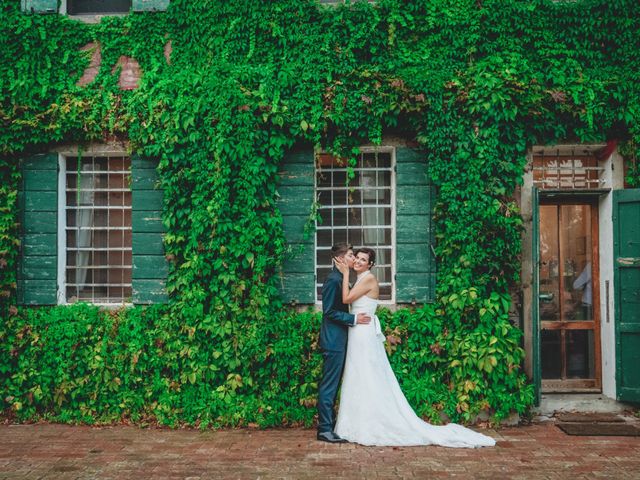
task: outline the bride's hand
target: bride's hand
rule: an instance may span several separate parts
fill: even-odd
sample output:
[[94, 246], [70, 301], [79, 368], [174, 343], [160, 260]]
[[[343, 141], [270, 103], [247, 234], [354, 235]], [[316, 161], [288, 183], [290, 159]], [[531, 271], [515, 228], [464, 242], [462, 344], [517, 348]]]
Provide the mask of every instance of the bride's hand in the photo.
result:
[[349, 273], [349, 268], [347, 264], [341, 259], [337, 259], [333, 259], [337, 269], [344, 275], [348, 275]]

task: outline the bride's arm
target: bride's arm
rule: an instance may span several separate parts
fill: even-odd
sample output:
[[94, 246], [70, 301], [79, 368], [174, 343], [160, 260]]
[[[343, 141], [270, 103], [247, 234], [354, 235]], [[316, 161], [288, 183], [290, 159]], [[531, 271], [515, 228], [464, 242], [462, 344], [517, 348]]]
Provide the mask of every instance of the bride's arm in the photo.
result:
[[349, 287], [349, 274], [350, 270], [347, 264], [338, 259], [334, 259], [334, 263], [343, 276], [342, 285], [342, 302], [349, 305], [362, 296], [367, 294], [375, 288], [377, 284], [377, 281], [373, 275], [366, 275], [362, 282], [358, 282], [351, 290]]
[[373, 275], [368, 275], [351, 289], [349, 289], [349, 280], [347, 275], [343, 275], [342, 292], [342, 302], [349, 305], [359, 298], [369, 293], [374, 288], [376, 280]]

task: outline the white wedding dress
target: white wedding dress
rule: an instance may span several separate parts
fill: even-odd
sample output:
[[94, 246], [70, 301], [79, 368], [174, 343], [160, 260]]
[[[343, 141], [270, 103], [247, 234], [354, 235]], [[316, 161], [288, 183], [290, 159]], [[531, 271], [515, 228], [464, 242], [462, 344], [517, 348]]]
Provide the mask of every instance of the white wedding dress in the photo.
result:
[[450, 447], [465, 447], [469, 448], [495, 445], [495, 439], [454, 423], [441, 426], [436, 426], [425, 422], [416, 415], [404, 396], [386, 355], [379, 319], [375, 315], [378, 301], [367, 296], [362, 296], [351, 304], [351, 313], [367, 312], [372, 316], [372, 322], [367, 325], [357, 325], [349, 329], [346, 360], [343, 375], [339, 408], [335, 432], [341, 437], [351, 442], [373, 446], [402, 446], [435, 445]]

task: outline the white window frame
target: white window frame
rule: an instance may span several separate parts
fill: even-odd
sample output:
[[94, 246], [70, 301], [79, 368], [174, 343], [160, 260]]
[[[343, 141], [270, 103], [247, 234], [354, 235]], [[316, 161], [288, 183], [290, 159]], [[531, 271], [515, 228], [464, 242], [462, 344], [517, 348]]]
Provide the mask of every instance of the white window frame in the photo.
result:
[[[60, 305], [73, 305], [75, 303], [69, 303], [66, 295], [67, 281], [66, 283], [67, 257], [67, 210], [68, 210], [66, 194], [67, 158], [88, 157], [125, 157], [130, 159], [131, 155], [124, 150], [118, 149], [114, 150], [108, 147], [100, 146], [102, 147], [94, 147], [82, 152], [65, 150], [58, 153], [58, 227], [57, 236], [58, 240], [57, 273], [57, 303]], [[83, 299], [83, 302], [90, 303], [97, 306], [108, 308], [119, 308], [123, 306], [132, 306], [132, 301], [127, 302], [123, 301], [119, 302], [89, 302]], [[131, 269], [133, 274], [133, 246], [131, 247], [132, 261]], [[133, 214], [133, 206], [131, 208]]]
[[[389, 153], [391, 162], [390, 169], [390, 194], [391, 220], [390, 224], [391, 234], [390, 263], [391, 261], [391, 298], [379, 301], [380, 304], [389, 305], [394, 305], [396, 300], [396, 267], [397, 267], [396, 254], [397, 247], [396, 236], [396, 147], [392, 146], [360, 146], [360, 153], [364, 154], [369, 153]], [[318, 247], [317, 240], [317, 231], [314, 235], [314, 293], [316, 306], [320, 307], [321, 301], [318, 297], [318, 287], [322, 286], [324, 278], [317, 278], [318, 265], [317, 258]], [[317, 171], [317, 167], [314, 162], [314, 198], [318, 199]], [[354, 249], [358, 248], [354, 244]]]

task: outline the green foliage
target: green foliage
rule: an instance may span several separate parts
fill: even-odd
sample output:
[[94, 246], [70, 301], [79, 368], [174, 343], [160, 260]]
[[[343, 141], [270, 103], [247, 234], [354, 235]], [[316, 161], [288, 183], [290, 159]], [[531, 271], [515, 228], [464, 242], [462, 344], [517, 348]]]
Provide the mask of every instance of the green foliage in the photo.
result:
[[[392, 353], [390, 360], [402, 383], [403, 390], [414, 407], [419, 413], [428, 417], [434, 422], [440, 422], [444, 418], [470, 420], [483, 410], [491, 413], [494, 420], [498, 421], [505, 418], [512, 412], [524, 413], [526, 408], [533, 400], [533, 390], [521, 373], [520, 366], [525, 353], [520, 346], [521, 332], [513, 328], [508, 319], [509, 296], [493, 293], [489, 299], [481, 299], [474, 287], [441, 299], [439, 303], [425, 306], [415, 311], [401, 310], [386, 319], [387, 327], [388, 350]], [[465, 317], [474, 317], [455, 327], [445, 319]]]
[[[179, 316], [169, 307], [161, 306], [104, 310], [84, 303], [67, 307], [21, 308], [8, 314], [0, 328], [0, 370], [5, 414], [16, 420], [46, 419], [65, 422], [98, 424], [118, 422], [157, 423], [173, 426], [185, 424], [202, 427], [243, 426], [311, 425], [314, 419], [317, 386], [321, 373], [321, 357], [317, 344], [320, 313], [283, 311], [266, 323], [242, 323], [203, 314], [201, 310], [182, 310]], [[454, 309], [467, 309], [480, 302], [486, 310], [480, 328], [449, 330], [445, 324], [443, 307], [426, 306], [416, 311], [383, 312], [391, 361], [415, 410], [437, 422], [442, 421], [441, 412], [452, 418], [468, 420], [482, 409], [489, 409], [497, 420], [531, 403], [531, 390], [518, 370], [523, 352], [518, 346], [519, 332], [511, 327], [504, 312], [509, 298], [481, 302], [472, 292], [470, 303], [464, 306], [451, 299]]]
[[[301, 141], [351, 159], [361, 143], [381, 144], [386, 133], [417, 141], [428, 152], [429, 174], [438, 189], [436, 215], [438, 302], [419, 309], [385, 313], [391, 361], [413, 406], [437, 422], [442, 414], [461, 421], [486, 408], [498, 419], [513, 411], [523, 412], [533, 399], [522, 370], [521, 332], [508, 321], [509, 288], [518, 280], [522, 220], [513, 199], [530, 145], [616, 138], [637, 146], [640, 141], [639, 8], [636, 0], [560, 2], [541, 0], [384, 0], [325, 8], [310, 0], [172, 1], [167, 12], [106, 17], [98, 24], [85, 24], [63, 16], [22, 14], [16, 1], [0, 0], [0, 168], [0, 302], [3, 321], [0, 330], [0, 402], [21, 420], [45, 417], [64, 421], [109, 422], [124, 418], [140, 423], [152, 420], [171, 425], [311, 424], [319, 365], [315, 344], [319, 315], [284, 311], [276, 290], [278, 268], [287, 252], [276, 202], [278, 165], [286, 151]], [[15, 301], [17, 157], [62, 142], [88, 143], [115, 140], [129, 140], [132, 152], [158, 160], [164, 198], [165, 249], [172, 265], [167, 286], [172, 301], [167, 307], [103, 312], [88, 306], [16, 311]], [[128, 92], [118, 88], [119, 57], [135, 57], [144, 73], [138, 88]], [[81, 48], [92, 42], [100, 44], [101, 68], [90, 85], [77, 85], [92, 52]], [[640, 184], [636, 161], [627, 171], [630, 185]]]
[[317, 313], [292, 314], [284, 313], [264, 329], [262, 324], [219, 323], [217, 318], [186, 311], [178, 318], [163, 306], [105, 311], [82, 303], [70, 307], [22, 309], [8, 316], [0, 327], [0, 372], [3, 377], [3, 401], [11, 416], [20, 420], [43, 418], [67, 422], [104, 423], [127, 421], [141, 423], [158, 422], [168, 425], [188, 424], [202, 427], [256, 424], [262, 426], [285, 424], [310, 424], [316, 411], [308, 406], [314, 403], [320, 356], [315, 352]]
[[625, 182], [630, 186], [636, 188], [640, 188], [640, 163], [638, 160], [638, 147], [636, 142], [632, 141], [628, 141], [620, 147], [620, 153], [625, 156], [626, 162]]
[[0, 318], [4, 318], [8, 314], [9, 310], [14, 311], [11, 305], [16, 286], [16, 264], [19, 242], [17, 238], [17, 184], [20, 177], [16, 163], [10, 159], [0, 157]]

